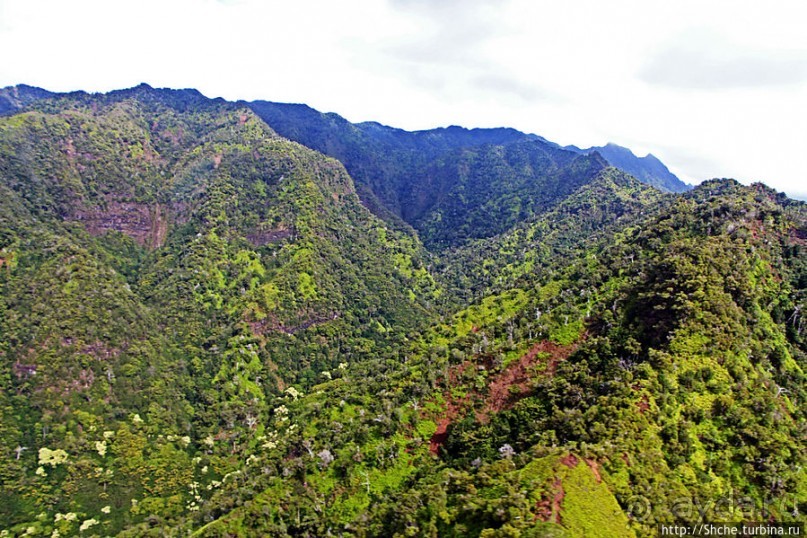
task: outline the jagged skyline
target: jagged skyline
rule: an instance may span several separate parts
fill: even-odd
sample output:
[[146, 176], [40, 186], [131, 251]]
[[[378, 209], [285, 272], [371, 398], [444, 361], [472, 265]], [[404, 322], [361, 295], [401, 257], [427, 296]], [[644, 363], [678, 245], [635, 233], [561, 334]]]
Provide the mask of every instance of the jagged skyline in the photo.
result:
[[410, 130], [457, 124], [469, 127], [511, 126], [565, 144], [591, 146], [614, 142], [658, 157], [685, 181], [696, 183], [710, 177], [734, 177], [743, 182], [762, 181], [793, 196], [807, 197], [804, 181], [807, 171], [798, 156], [807, 139], [807, 40], [800, 26], [807, 9], [795, 0], [777, 3], [776, 9], [747, 2], [733, 3], [730, 15], [720, 6], [684, 1], [673, 5], [581, 2], [565, 5], [517, 0], [431, 3], [419, 0], [326, 3], [313, 0], [289, 4], [243, 0], [179, 0], [168, 4], [151, 1], [113, 4], [87, 0], [71, 2], [3, 0], [0, 4], [0, 46], [9, 53], [0, 67], [0, 86], [27, 83], [55, 91], [106, 91], [146, 82], [156, 87], [195, 87], [209, 97], [304, 102], [320, 110], [337, 112], [352, 121], [374, 120]]

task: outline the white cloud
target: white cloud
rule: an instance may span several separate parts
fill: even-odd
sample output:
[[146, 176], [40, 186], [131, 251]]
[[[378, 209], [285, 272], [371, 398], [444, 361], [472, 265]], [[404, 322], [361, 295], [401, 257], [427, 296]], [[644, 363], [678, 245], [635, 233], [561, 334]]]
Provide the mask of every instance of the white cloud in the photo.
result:
[[807, 165], [800, 156], [807, 143], [807, 35], [803, 28], [807, 7], [801, 0], [710, 2], [680, 0], [676, 2], [489, 0], [343, 0], [337, 3], [324, 0], [184, 0], [131, 2], [100, 0], [0, 0], [0, 86], [25, 82], [58, 91], [76, 90], [105, 91], [146, 82], [154, 86], [194, 87], [211, 97], [304, 102], [320, 110], [337, 112], [354, 121], [374, 120], [412, 130], [456, 123], [467, 126], [509, 126], [536, 133], [562, 144], [599, 145], [612, 141], [659, 157], [685, 180], [695, 181], [714, 176], [733, 176], [743, 181], [759, 180], [792, 193], [804, 190]]
[[665, 45], [663, 49], [649, 57], [639, 72], [639, 78], [646, 82], [674, 88], [715, 90], [737, 88], [748, 88], [797, 84], [807, 81], [807, 47], [801, 50], [749, 47], [733, 43], [710, 31], [689, 31], [677, 36]]

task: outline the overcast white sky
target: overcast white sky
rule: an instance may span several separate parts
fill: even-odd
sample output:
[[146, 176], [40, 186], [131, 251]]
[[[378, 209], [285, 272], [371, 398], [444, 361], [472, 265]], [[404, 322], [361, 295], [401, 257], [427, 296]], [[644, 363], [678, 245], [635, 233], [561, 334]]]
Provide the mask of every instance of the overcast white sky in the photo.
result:
[[731, 1], [499, 0], [0, 0], [0, 87], [24, 82], [55, 91], [108, 91], [146, 82], [156, 87], [196, 88], [209, 97], [306, 103], [320, 110], [337, 112], [352, 121], [373, 120], [411, 130], [458, 124], [468, 127], [511, 126], [563, 144], [602, 145], [610, 141], [632, 148], [636, 154], [654, 153], [685, 181], [696, 182], [713, 177], [733, 177], [745, 183], [761, 181], [795, 196], [807, 197], [807, 3], [803, 0]]

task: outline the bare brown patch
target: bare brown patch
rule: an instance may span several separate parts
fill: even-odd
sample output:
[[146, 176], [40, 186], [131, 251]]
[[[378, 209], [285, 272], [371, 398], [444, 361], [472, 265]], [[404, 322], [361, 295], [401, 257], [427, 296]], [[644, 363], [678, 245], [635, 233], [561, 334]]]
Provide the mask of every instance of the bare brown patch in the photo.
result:
[[552, 504], [550, 499], [542, 499], [536, 503], [535, 510], [535, 515], [534, 519], [539, 520], [544, 522], [548, 522], [552, 517]]
[[646, 411], [650, 409], [649, 399], [647, 395], [648, 394], [643, 394], [641, 400], [637, 403], [637, 407], [639, 411], [640, 414], [644, 414]]
[[151, 210], [151, 215], [149, 232], [145, 245], [151, 248], [157, 248], [163, 245], [167, 236], [168, 226], [168, 222], [166, 212], [162, 205], [156, 203]]
[[120, 354], [120, 350], [109, 346], [105, 343], [98, 341], [97, 342], [84, 346], [80, 349], [82, 353], [90, 355], [99, 360], [107, 360], [116, 357]]
[[552, 510], [553, 522], [560, 525], [562, 521], [561, 516], [562, 504], [565, 497], [565, 491], [563, 487], [562, 482], [558, 477], [553, 484], [555, 492], [552, 502]]
[[141, 245], [152, 249], [158, 248], [164, 244], [167, 235], [169, 220], [169, 210], [161, 204], [149, 204], [133, 202], [110, 201], [102, 208], [82, 209], [75, 212], [68, 220], [76, 222], [82, 222], [89, 233], [94, 236], [98, 236], [114, 231], [122, 233], [132, 238]]
[[[553, 375], [559, 362], [568, 358], [577, 348], [577, 343], [567, 346], [561, 346], [548, 341], [543, 341], [534, 345], [527, 353], [511, 364], [502, 372], [495, 376], [488, 386], [488, 392], [480, 409], [476, 410], [476, 420], [483, 424], [489, 420], [490, 414], [511, 408], [516, 402], [530, 394], [530, 381], [534, 375], [533, 371], [542, 359], [546, 361], [544, 372], [549, 375]], [[430, 440], [430, 451], [434, 454], [439, 454], [439, 448], [445, 443], [450, 425], [456, 418], [473, 407], [473, 401], [482, 399], [478, 391], [470, 389], [462, 399], [453, 398], [451, 388], [459, 386], [462, 376], [468, 369], [476, 366], [491, 369], [493, 360], [490, 356], [479, 355], [476, 362], [466, 361], [448, 369], [447, 378], [440, 381], [447, 386], [444, 396], [446, 402], [443, 413], [437, 422], [439, 427]]]
[[272, 229], [261, 228], [248, 232], [246, 235], [247, 240], [254, 246], [263, 246], [269, 244], [276, 243], [292, 236], [292, 230], [284, 226], [280, 226]]
[[570, 468], [574, 468], [579, 464], [579, 459], [575, 455], [570, 453], [566, 456], [560, 459], [560, 463]]
[[318, 325], [338, 319], [341, 315], [338, 311], [323, 315], [313, 315], [297, 325], [288, 325], [279, 320], [274, 316], [268, 316], [262, 320], [249, 322], [253, 335], [257, 336], [261, 336], [271, 332], [280, 332], [288, 335], [292, 335], [316, 325]]
[[442, 414], [437, 423], [437, 428], [430, 440], [430, 444], [429, 449], [432, 454], [439, 455], [439, 448], [446, 442], [448, 435], [448, 429], [453, 421], [459, 416], [468, 410], [473, 394], [471, 393], [460, 399], [454, 398], [451, 393], [451, 387], [455, 387], [459, 385], [460, 379], [466, 370], [474, 365], [469, 360], [464, 362], [449, 369], [446, 381], [448, 388], [444, 393], [446, 404]]
[[181, 145], [184, 141], [184, 129], [181, 127], [179, 127], [175, 130], [167, 128], [161, 131], [159, 135], [163, 138], [171, 141], [172, 145], [177, 146]]
[[448, 436], [448, 427], [449, 427], [454, 416], [446, 416], [437, 423], [437, 428], [430, 440], [429, 450], [433, 454], [438, 455], [440, 446], [444, 444]]
[[510, 408], [519, 400], [530, 394], [530, 380], [535, 376], [534, 371], [541, 361], [545, 361], [544, 374], [550, 376], [554, 375], [558, 363], [567, 359], [577, 348], [578, 344], [563, 346], [544, 340], [534, 345], [527, 353], [511, 364], [490, 382], [488, 393], [483, 409], [477, 414], [477, 418], [483, 423], [488, 420], [490, 413], [495, 413]]
[[536, 519], [545, 522], [551, 522], [557, 524], [561, 524], [561, 518], [562, 504], [565, 497], [565, 491], [560, 478], [556, 478], [551, 487], [549, 494], [540, 501], [536, 503]]
[[599, 470], [599, 465], [596, 460], [590, 459], [585, 459], [586, 464], [590, 467], [597, 483], [602, 483], [602, 478], [601, 474]]
[[77, 378], [73, 379], [71, 383], [65, 388], [64, 392], [67, 393], [75, 391], [81, 392], [89, 389], [95, 381], [95, 373], [90, 369], [81, 369]]

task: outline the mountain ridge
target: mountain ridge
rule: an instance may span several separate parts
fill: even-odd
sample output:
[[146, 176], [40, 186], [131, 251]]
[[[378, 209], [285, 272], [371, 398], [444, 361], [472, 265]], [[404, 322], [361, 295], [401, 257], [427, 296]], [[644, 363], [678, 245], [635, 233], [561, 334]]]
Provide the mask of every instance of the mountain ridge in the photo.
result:
[[572, 146], [565, 146], [566, 149], [582, 153], [598, 152], [615, 167], [619, 168], [632, 175], [641, 181], [665, 191], [681, 193], [689, 190], [693, 187], [681, 181], [656, 157], [649, 153], [643, 157], [638, 157], [629, 149], [613, 143], [609, 143], [604, 146], [598, 146], [582, 149]]
[[[34, 100], [0, 119], [0, 496], [0, 529], [4, 535], [231, 536], [656, 536], [658, 525], [745, 520], [751, 504], [761, 520], [799, 522], [807, 504], [803, 443], [807, 345], [802, 315], [807, 307], [807, 205], [759, 184], [744, 186], [731, 179], [712, 179], [683, 194], [664, 193], [611, 166], [599, 153], [579, 154], [507, 130], [479, 133], [456, 127], [418, 137], [381, 129], [389, 143], [334, 115], [288, 125], [319, 136], [364, 175], [365, 196], [374, 196], [389, 220], [373, 216], [346, 164], [284, 137], [245, 104], [208, 99], [193, 90], [159, 90], [143, 85], [107, 94], [72, 93]], [[699, 511], [679, 511], [682, 501], [697, 503]], [[347, 137], [330, 136], [333, 124]], [[485, 144], [465, 145], [481, 134]]]
[[[526, 134], [511, 128], [479, 128], [471, 129], [455, 126], [415, 131], [406, 131], [374, 122], [365, 122], [352, 124], [337, 114], [331, 113], [323, 114], [306, 105], [275, 103], [264, 101], [255, 101], [250, 105], [270, 124], [275, 123], [282, 134], [296, 140], [313, 145], [327, 154], [331, 154], [336, 148], [328, 148], [322, 137], [327, 126], [324, 122], [314, 128], [313, 125], [325, 118], [342, 126], [349, 124], [359, 129], [370, 128], [374, 133], [364, 132], [368, 135], [375, 134], [384, 143], [393, 137], [403, 146], [409, 148], [416, 144], [415, 140], [432, 140], [443, 135], [449, 147], [455, 147], [459, 145], [476, 146], [488, 143], [502, 145], [526, 139], [540, 141], [558, 148], [581, 153], [590, 153], [598, 150], [614, 166], [634, 175], [640, 180], [663, 190], [674, 192], [682, 192], [690, 188], [671, 173], [657, 158], [651, 156], [638, 158], [631, 151], [613, 144], [581, 150], [575, 146], [561, 146], [535, 134]], [[310, 123], [316, 131], [316, 137], [297, 129], [302, 122]], [[294, 117], [297, 128], [290, 128], [287, 132], [284, 115], [287, 110]], [[305, 116], [300, 114], [300, 106], [305, 107]], [[337, 130], [332, 136], [340, 136]], [[419, 148], [422, 152], [425, 149], [422, 144]]]
[[[323, 114], [305, 105], [282, 105], [266, 102], [252, 102], [249, 106], [280, 133], [341, 160], [358, 184], [366, 187], [360, 193], [372, 193], [364, 199], [369, 207], [383, 206], [394, 215], [416, 229], [427, 247], [438, 250], [501, 231], [516, 221], [546, 210], [574, 184], [569, 181], [558, 181], [566, 172], [563, 167], [591, 168], [588, 179], [608, 164], [598, 155], [580, 155], [566, 150], [537, 136], [524, 134], [512, 129], [467, 129], [455, 126], [425, 131], [409, 132], [372, 123], [354, 124], [335, 114]], [[569, 172], [569, 177], [582, 178], [577, 172]]]
[[[315, 148], [328, 155], [345, 158], [335, 141], [322, 138], [325, 134], [324, 129], [336, 130], [333, 135], [349, 138], [356, 135], [355, 131], [348, 134], [343, 131], [350, 125], [382, 144], [375, 151], [388, 152], [402, 149], [406, 151], [415, 150], [433, 156], [440, 150], [454, 149], [465, 146], [474, 147], [485, 144], [504, 145], [523, 140], [537, 140], [555, 147], [581, 153], [600, 152], [610, 164], [635, 176], [642, 181], [661, 189], [673, 192], [682, 192], [690, 188], [676, 177], [656, 158], [650, 155], [640, 158], [627, 149], [610, 143], [601, 147], [593, 147], [583, 150], [573, 146], [563, 147], [540, 136], [521, 132], [511, 128], [467, 128], [454, 125], [418, 131], [407, 131], [371, 121], [352, 124], [336, 113], [322, 113], [305, 104], [287, 104], [264, 101], [238, 102], [257, 111], [270, 124], [275, 123], [282, 135]], [[58, 95], [41, 89], [23, 85], [0, 89], [1, 114], [17, 110], [34, 101]], [[165, 90], [175, 92], [182, 92], [185, 100], [197, 104], [204, 103], [206, 98], [196, 90]], [[372, 193], [364, 191], [362, 197], [377, 213], [385, 213], [384, 209], [378, 207], [378, 187]], [[145, 82], [126, 90], [116, 90], [109, 94], [134, 92], [140, 89], [154, 89]], [[324, 123], [306, 131], [304, 124]], [[287, 114], [293, 119], [293, 125], [282, 116]], [[363, 145], [374, 146], [368, 139], [364, 138]], [[24, 96], [15, 100], [10, 97], [15, 94]], [[353, 174], [362, 175], [356, 170], [352, 170]], [[399, 213], [392, 206], [393, 214]], [[386, 198], [381, 190], [381, 199]], [[224, 101], [219, 97], [213, 101]]]

